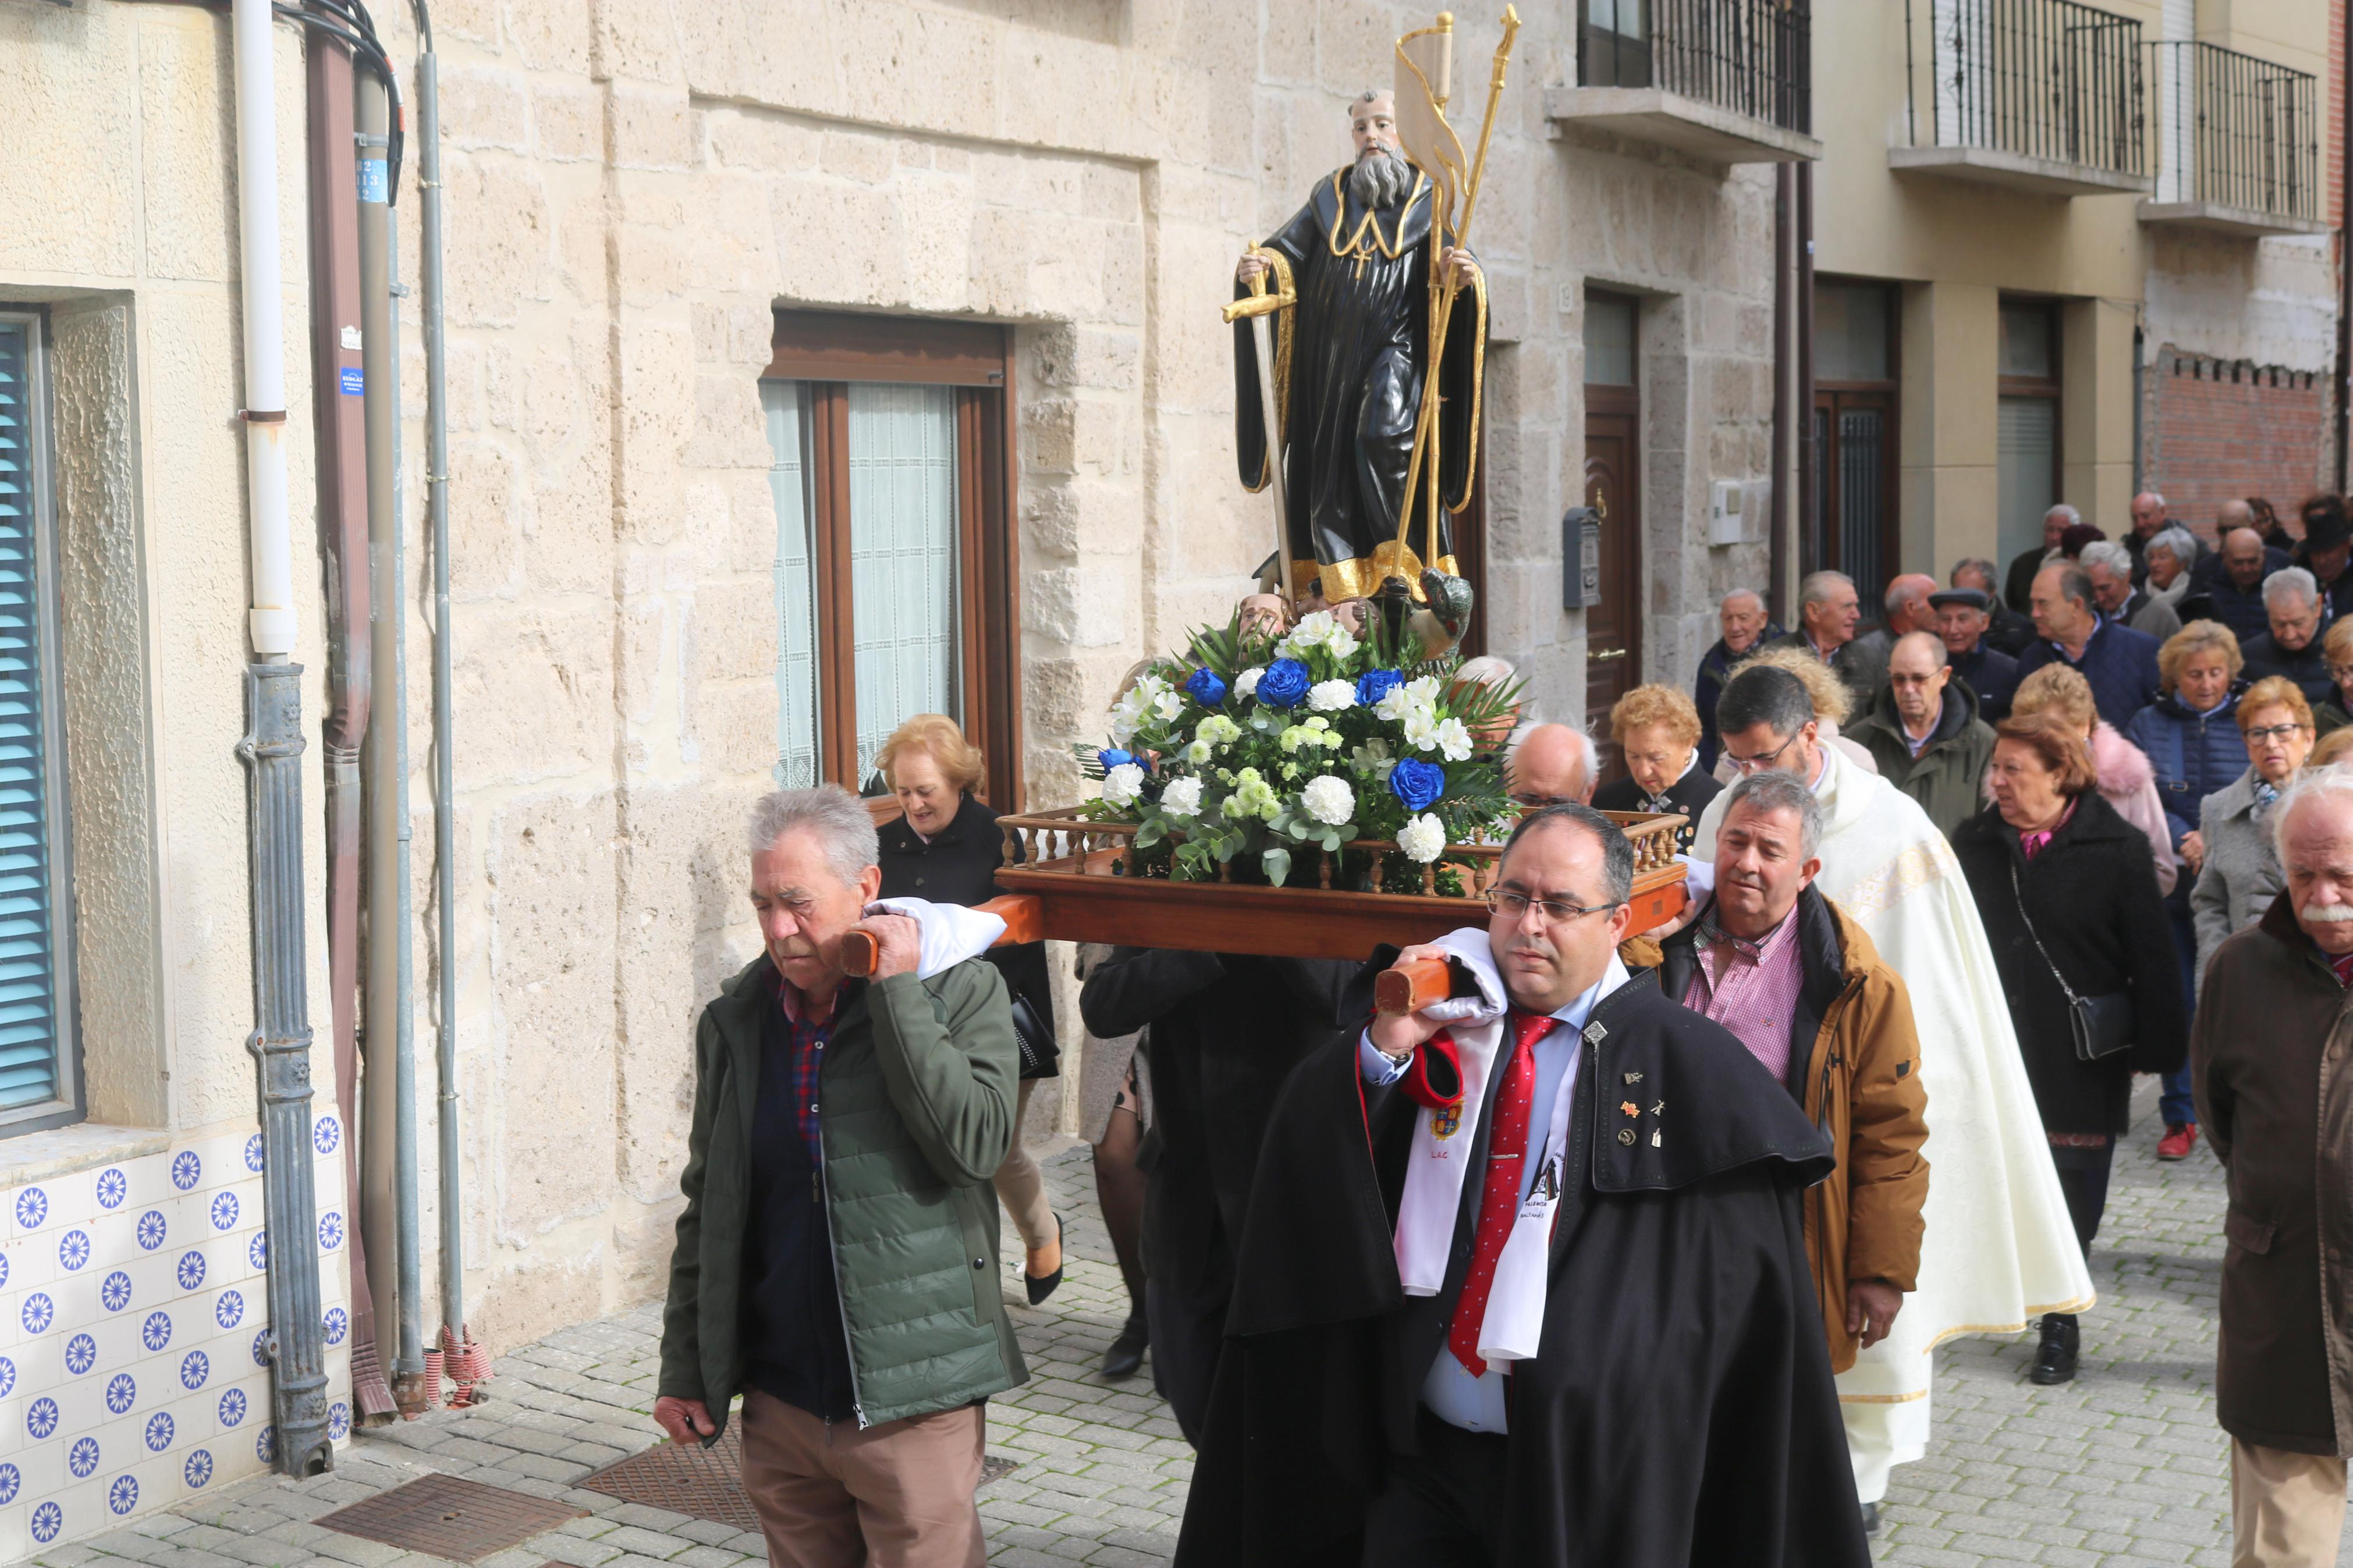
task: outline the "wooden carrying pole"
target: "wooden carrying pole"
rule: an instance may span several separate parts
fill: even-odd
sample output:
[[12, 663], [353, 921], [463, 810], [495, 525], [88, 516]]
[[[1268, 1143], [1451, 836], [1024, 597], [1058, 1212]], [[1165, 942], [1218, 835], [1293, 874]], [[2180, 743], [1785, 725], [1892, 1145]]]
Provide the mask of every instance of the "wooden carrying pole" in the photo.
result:
[[[1041, 901], [1033, 896], [1004, 895], [974, 907], [977, 912], [994, 915], [1004, 921], [1007, 926], [991, 946], [1017, 945], [1044, 940], [1043, 915]], [[841, 938], [841, 960], [844, 972], [850, 978], [871, 978], [875, 972], [880, 953], [875, 938], [867, 931], [852, 929]]]
[[1507, 5], [1502, 22], [1504, 33], [1492, 60], [1490, 97], [1485, 107], [1477, 150], [1465, 183], [1462, 216], [1449, 237], [1440, 223], [1433, 223], [1431, 237], [1434, 304], [1429, 343], [1429, 361], [1414, 442], [1401, 502], [1395, 560], [1401, 563], [1406, 551], [1415, 492], [1420, 482], [1427, 451], [1429, 470], [1426, 512], [1430, 566], [1437, 556], [1439, 494], [1436, 425], [1440, 363], [1459, 287], [1450, 275], [1444, 277], [1442, 295], [1436, 277], [1444, 272], [1445, 249], [1465, 245], [1475, 209], [1509, 59], [1520, 22], [1514, 6]]

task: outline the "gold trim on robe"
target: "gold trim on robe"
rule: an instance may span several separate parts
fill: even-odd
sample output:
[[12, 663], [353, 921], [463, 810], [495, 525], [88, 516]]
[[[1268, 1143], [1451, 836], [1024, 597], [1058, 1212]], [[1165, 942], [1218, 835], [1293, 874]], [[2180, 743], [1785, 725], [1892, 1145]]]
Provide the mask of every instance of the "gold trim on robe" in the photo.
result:
[[[1327, 603], [1368, 597], [1376, 594], [1388, 576], [1402, 576], [1410, 586], [1415, 602], [1427, 602], [1419, 579], [1425, 563], [1409, 546], [1403, 551], [1401, 565], [1395, 541], [1385, 541], [1377, 545], [1371, 556], [1331, 563], [1294, 557], [1291, 563], [1293, 597], [1304, 597], [1311, 584], [1320, 577], [1323, 581], [1323, 595]], [[1461, 575], [1456, 557], [1450, 554], [1439, 558], [1433, 564], [1444, 575]]]

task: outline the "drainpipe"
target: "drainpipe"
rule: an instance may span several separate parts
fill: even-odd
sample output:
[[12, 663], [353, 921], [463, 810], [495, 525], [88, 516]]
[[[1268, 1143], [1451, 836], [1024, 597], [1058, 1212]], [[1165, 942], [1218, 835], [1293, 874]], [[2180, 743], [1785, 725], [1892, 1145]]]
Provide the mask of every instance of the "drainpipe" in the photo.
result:
[[461, 1165], [457, 1067], [458, 996], [455, 901], [452, 636], [449, 581], [448, 489], [441, 183], [438, 154], [438, 64], [426, 0], [413, 0], [422, 51], [417, 67], [424, 330], [427, 386], [427, 484], [434, 575], [433, 751], [439, 1008], [438, 1025], [440, 1318], [439, 1353], [461, 1393], [488, 1373], [487, 1361], [465, 1335]]
[[[336, 1100], [345, 1137], [343, 1213], [355, 1217], [362, 1212], [357, 1162], [348, 1156], [358, 1077], [355, 1026], [359, 954], [361, 820], [360, 745], [368, 725], [371, 676], [368, 642], [353, 629], [367, 625], [368, 601], [364, 432], [361, 397], [344, 388], [344, 378], [361, 376], [356, 182], [353, 163], [344, 153], [353, 134], [353, 57], [342, 44], [313, 32], [306, 50], [311, 213], [313, 393], [322, 545], [324, 557], [329, 710], [323, 726], [331, 995]], [[396, 1407], [376, 1352], [374, 1305], [367, 1288], [364, 1237], [356, 1223], [347, 1227], [353, 1312], [354, 1425], [372, 1427], [391, 1420]]]
[[393, 880], [396, 896], [395, 1099], [395, 1169], [398, 1334], [393, 1382], [396, 1400], [404, 1412], [422, 1413], [428, 1402], [422, 1342], [413, 989], [413, 926], [406, 710], [405, 518], [405, 479], [398, 369], [398, 300], [408, 291], [398, 282], [397, 226], [387, 222], [385, 228], [390, 355], [386, 380], [392, 412], [393, 495], [389, 577], [393, 592], [376, 604], [391, 626], [394, 656], [391, 689], [392, 813], [396, 820]]
[[2338, 86], [2340, 97], [2340, 223], [2336, 239], [2340, 283], [2336, 372], [2338, 402], [2335, 435], [2335, 487], [2341, 495], [2353, 482], [2348, 475], [2348, 436], [2353, 436], [2353, 247], [2348, 247], [2348, 235], [2353, 235], [2353, 17], [2346, 19]]
[[1791, 431], [1791, 361], [1789, 352], [1792, 282], [1791, 254], [1795, 173], [1792, 164], [1782, 163], [1775, 165], [1774, 245], [1774, 296], [1772, 338], [1773, 389], [1770, 448], [1773, 479], [1769, 494], [1767, 616], [1777, 624], [1787, 626], [1785, 576], [1788, 571], [1792, 470]]
[[[1815, 372], [1813, 338], [1815, 326], [1814, 186], [1812, 164], [1804, 163], [1796, 169], [1795, 300], [1795, 347], [1796, 382], [1793, 410], [1798, 459], [1798, 530], [1810, 531], [1820, 511], [1814, 400]], [[1815, 548], [1800, 549], [1801, 570], [1819, 570], [1824, 564]], [[1858, 584], [1867, 605], [1874, 603], [1883, 584]]]
[[397, 1327], [397, 1047], [399, 1010], [396, 736], [402, 725], [394, 628], [402, 603], [392, 555], [396, 531], [394, 369], [398, 351], [390, 312], [389, 118], [387, 94], [382, 82], [364, 73], [354, 82], [359, 252], [364, 377], [371, 666], [387, 675], [386, 690], [376, 698], [361, 762], [365, 783], [364, 892], [367, 938], [362, 1043], [364, 1079], [359, 1152], [364, 1201], [361, 1213], [370, 1294], [376, 1308], [377, 1357], [394, 1343]]
[[272, 16], [270, 0], [233, 0], [241, 310], [252, 602], [248, 621], [253, 657], [245, 678], [249, 728], [237, 751], [248, 769], [253, 973], [257, 1026], [247, 1045], [257, 1059], [265, 1160], [264, 1219], [279, 1241], [267, 1261], [276, 1469], [299, 1478], [332, 1468], [311, 1142], [311, 1033], [307, 1019], [301, 826], [301, 667], [290, 661], [296, 631], [284, 444], [286, 410]]

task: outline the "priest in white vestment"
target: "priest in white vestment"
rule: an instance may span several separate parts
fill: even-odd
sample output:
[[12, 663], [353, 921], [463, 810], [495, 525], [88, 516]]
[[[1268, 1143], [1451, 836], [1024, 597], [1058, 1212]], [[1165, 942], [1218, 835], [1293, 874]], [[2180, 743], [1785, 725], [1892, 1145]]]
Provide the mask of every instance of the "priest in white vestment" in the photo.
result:
[[[1836, 1378], [1861, 1500], [1874, 1505], [1883, 1497], [1892, 1467], [1921, 1458], [1928, 1437], [1934, 1346], [1960, 1333], [2020, 1331], [2044, 1312], [2080, 1312], [2094, 1304], [2093, 1286], [2055, 1174], [1998, 973], [1971, 894], [1949, 845], [1914, 800], [1818, 741], [1810, 704], [1794, 677], [1761, 666], [1733, 678], [1717, 708], [1723, 751], [1745, 773], [1777, 768], [1808, 779], [1825, 813], [1818, 888], [1860, 924], [1910, 991], [1918, 1033], [1928, 1136], [1922, 1152], [1931, 1168], [1917, 1289], [1906, 1297], [1888, 1335]], [[1704, 812], [1689, 856], [1712, 869], [1724, 795]]]

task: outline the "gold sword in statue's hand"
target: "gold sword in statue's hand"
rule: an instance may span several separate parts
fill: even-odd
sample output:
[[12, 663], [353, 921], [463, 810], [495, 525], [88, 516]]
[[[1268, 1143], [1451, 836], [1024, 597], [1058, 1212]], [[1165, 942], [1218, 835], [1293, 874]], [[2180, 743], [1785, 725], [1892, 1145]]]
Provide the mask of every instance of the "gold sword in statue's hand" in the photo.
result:
[[1275, 384], [1274, 312], [1295, 303], [1296, 294], [1288, 289], [1269, 292], [1266, 279], [1271, 265], [1261, 261], [1262, 269], [1250, 279], [1250, 296], [1228, 303], [1221, 313], [1229, 324], [1246, 317], [1250, 322], [1261, 408], [1267, 469], [1274, 515], [1273, 591], [1288, 607], [1294, 600], [1291, 580], [1287, 498], [1281, 411]]

